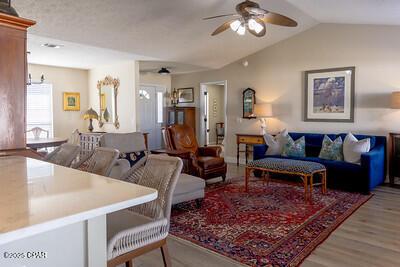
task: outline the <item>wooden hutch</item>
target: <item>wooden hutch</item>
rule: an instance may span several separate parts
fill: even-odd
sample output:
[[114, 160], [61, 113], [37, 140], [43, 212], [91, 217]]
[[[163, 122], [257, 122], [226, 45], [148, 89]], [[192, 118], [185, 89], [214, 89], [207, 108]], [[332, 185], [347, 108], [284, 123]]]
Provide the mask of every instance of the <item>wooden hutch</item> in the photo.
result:
[[26, 137], [25, 133], [26, 127], [26, 93], [27, 71], [27, 29], [35, 24], [34, 21], [6, 14], [0, 13], [0, 49], [1, 53], [0, 60], [0, 138], [0, 156], [11, 155], [21, 155], [35, 157], [39, 156], [36, 153], [26, 148]]

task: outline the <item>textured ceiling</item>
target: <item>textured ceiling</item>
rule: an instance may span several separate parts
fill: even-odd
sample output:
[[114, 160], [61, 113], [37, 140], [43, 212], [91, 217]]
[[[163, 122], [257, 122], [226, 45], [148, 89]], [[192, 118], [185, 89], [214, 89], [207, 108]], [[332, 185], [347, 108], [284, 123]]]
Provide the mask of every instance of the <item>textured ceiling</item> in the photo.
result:
[[[29, 63], [72, 68], [87, 69], [91, 69], [97, 66], [110, 64], [121, 61], [130, 60], [154, 60], [154, 58], [145, 57], [129, 53], [112, 50], [74, 43], [52, 39], [47, 37], [41, 37], [28, 34], [28, 49], [29, 53], [28, 58]], [[62, 48], [57, 49], [41, 46], [47, 43], [61, 45]]]
[[268, 25], [268, 32], [265, 38], [257, 38], [249, 35], [239, 36], [230, 30], [211, 38], [210, 33], [226, 20], [218, 19], [210, 21], [203, 21], [202, 17], [234, 12], [235, 5], [241, 1], [233, 0], [117, 0], [87, 0], [83, 1], [69, 0], [14, 0], [13, 5], [22, 17], [37, 20], [37, 24], [28, 31], [33, 35], [130, 53], [155, 58], [159, 60], [178, 62], [209, 68], [218, 68], [307, 29], [315, 25], [316, 21], [285, 0], [262, 0], [258, 1], [264, 8], [287, 15], [299, 22], [299, 26], [295, 28], [290, 28]]
[[320, 22], [327, 23], [359, 24], [397, 25], [400, 25], [400, 0], [288, 0], [288, 1]]
[[139, 67], [141, 72], [145, 72], [156, 73], [163, 67], [166, 67], [171, 73], [172, 74], [179, 74], [192, 72], [196, 72], [200, 71], [207, 70], [207, 68], [196, 66], [189, 64], [175, 62], [155, 61], [149, 60], [143, 60], [139, 61]]
[[[218, 68], [223, 66], [312, 27], [321, 22], [332, 23], [400, 25], [400, 0], [259, 0], [260, 7], [289, 16], [299, 22], [298, 28], [290, 28], [268, 25], [267, 34], [264, 38], [257, 38], [250, 35], [240, 36], [229, 30], [215, 37], [211, 37], [210, 33], [226, 20], [222, 18], [203, 22], [204, 17], [234, 12], [234, 7], [241, 0], [62, 0], [13, 0], [13, 5], [22, 17], [37, 20], [37, 25], [31, 28], [28, 43], [33, 52], [31, 58], [35, 63], [60, 65], [86, 68], [98, 64], [107, 59], [133, 59], [142, 60], [152, 58], [158, 62], [142, 64], [143, 68], [157, 68], [171, 62], [181, 62], [175, 67], [181, 72], [209, 68]], [[57, 51], [46, 50], [40, 47], [43, 36], [66, 44], [64, 48]], [[107, 50], [96, 50], [95, 47], [102, 48]]]

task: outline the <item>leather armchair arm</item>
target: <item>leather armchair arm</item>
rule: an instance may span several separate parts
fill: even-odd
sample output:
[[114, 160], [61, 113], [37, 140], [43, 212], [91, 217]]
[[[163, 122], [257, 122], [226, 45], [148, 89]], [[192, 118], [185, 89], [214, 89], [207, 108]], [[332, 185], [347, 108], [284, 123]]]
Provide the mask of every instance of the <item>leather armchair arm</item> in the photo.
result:
[[218, 146], [208, 146], [206, 147], [199, 147], [198, 150], [198, 154], [201, 156], [217, 157], [221, 157], [220, 156], [222, 152], [222, 148]]

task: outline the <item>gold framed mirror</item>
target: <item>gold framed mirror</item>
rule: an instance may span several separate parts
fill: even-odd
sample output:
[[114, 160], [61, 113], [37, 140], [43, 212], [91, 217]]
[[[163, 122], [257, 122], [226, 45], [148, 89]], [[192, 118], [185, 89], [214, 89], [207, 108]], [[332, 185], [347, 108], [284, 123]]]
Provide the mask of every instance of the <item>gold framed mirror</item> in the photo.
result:
[[97, 86], [98, 91], [99, 95], [99, 127], [103, 127], [104, 124], [113, 124], [117, 130], [120, 126], [118, 117], [117, 106], [117, 102], [118, 90], [120, 85], [120, 81], [118, 78], [114, 78], [108, 75], [102, 80], [98, 81]]

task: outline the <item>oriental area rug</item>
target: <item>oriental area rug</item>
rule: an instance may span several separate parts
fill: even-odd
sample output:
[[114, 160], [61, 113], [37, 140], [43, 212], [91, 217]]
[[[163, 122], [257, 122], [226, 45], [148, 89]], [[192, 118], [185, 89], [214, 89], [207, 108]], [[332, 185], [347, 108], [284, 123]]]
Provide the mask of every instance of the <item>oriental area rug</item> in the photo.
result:
[[297, 266], [343, 222], [372, 196], [338, 191], [328, 190], [327, 195], [322, 195], [319, 189], [315, 187], [312, 202], [305, 202], [303, 197], [304, 191], [302, 187], [271, 182], [267, 185], [259, 180], [250, 182], [249, 193], [244, 192], [244, 178], [234, 179], [229, 183], [208, 185], [206, 189], [205, 198], [201, 208], [197, 208], [194, 202], [190, 202], [176, 205], [172, 209], [170, 234], [188, 241], [249, 266]]

